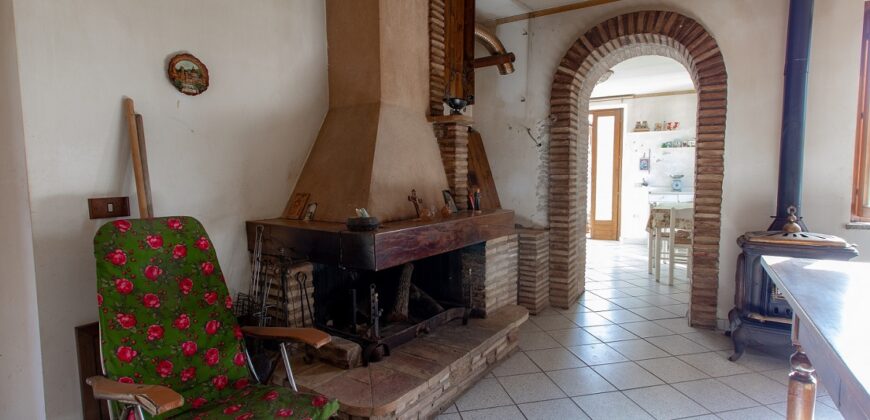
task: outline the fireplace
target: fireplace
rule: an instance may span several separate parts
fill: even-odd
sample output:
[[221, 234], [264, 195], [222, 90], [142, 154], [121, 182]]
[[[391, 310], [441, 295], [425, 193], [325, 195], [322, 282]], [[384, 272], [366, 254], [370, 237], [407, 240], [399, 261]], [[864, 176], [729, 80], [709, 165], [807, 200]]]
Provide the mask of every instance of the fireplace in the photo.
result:
[[[467, 320], [469, 316], [483, 317], [504, 305], [516, 303], [516, 275], [517, 241], [513, 223], [513, 211], [499, 210], [465, 211], [450, 217], [427, 221], [411, 220], [385, 223], [377, 230], [365, 232], [351, 231], [342, 223], [300, 221], [281, 218], [248, 222], [249, 250], [259, 249], [265, 257], [288, 257], [313, 263], [313, 303], [311, 311], [315, 326], [333, 335], [358, 343], [362, 348], [363, 363], [381, 360], [394, 348], [455, 319]], [[496, 260], [508, 262], [499, 265]]]
[[319, 264], [315, 265], [314, 318], [316, 327], [329, 333], [355, 342], [362, 346], [362, 364], [378, 361], [390, 354], [390, 350], [419, 336], [430, 333], [441, 325], [456, 319], [462, 319], [463, 325], [467, 323], [472, 301], [470, 278], [463, 275], [462, 249], [418, 260], [380, 271], [367, 271], [349, 270], [335, 265]]

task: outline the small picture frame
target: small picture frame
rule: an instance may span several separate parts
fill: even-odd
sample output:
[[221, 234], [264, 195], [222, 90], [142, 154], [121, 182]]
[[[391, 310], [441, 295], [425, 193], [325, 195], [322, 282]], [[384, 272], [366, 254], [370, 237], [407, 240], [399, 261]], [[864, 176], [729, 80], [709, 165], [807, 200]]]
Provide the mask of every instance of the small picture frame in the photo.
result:
[[445, 203], [451, 214], [454, 214], [458, 212], [458, 207], [457, 207], [450, 191], [451, 190], [443, 190], [442, 193]]
[[312, 203], [308, 204], [305, 211], [303, 219], [305, 221], [312, 221], [316, 211], [317, 205], [316, 201]]
[[639, 170], [644, 171], [649, 171], [650, 169], [650, 159], [648, 158], [640, 158], [639, 163]]
[[294, 220], [298, 220], [302, 218], [308, 201], [310, 197], [310, 193], [294, 193], [288, 206], [287, 213], [287, 217]]

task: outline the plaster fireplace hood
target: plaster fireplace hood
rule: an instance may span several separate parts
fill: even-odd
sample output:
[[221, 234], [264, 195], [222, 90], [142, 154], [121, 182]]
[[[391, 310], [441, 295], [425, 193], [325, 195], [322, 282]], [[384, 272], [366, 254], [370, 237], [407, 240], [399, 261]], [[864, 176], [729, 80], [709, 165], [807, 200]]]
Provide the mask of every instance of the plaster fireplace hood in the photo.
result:
[[[339, 265], [347, 268], [376, 271], [457, 249], [513, 233], [513, 212], [499, 209], [474, 212], [461, 212], [450, 217], [421, 221], [408, 197], [413, 189], [426, 208], [440, 209], [444, 204], [443, 191], [448, 189], [447, 176], [432, 124], [427, 119], [429, 103], [429, 2], [421, 0], [326, 0], [329, 74], [329, 110], [293, 192], [310, 195], [308, 203], [318, 203], [312, 222], [300, 220], [290, 214], [290, 201], [280, 218], [247, 222], [249, 250], [253, 250], [257, 227], [262, 226], [263, 254], [290, 255], [318, 263]], [[347, 219], [355, 216], [355, 208], [364, 208], [382, 223], [380, 229], [370, 232], [353, 232], [346, 228]]]
[[429, 97], [428, 3], [422, 1], [358, 0], [330, 0], [326, 2], [327, 22], [329, 97], [330, 107], [293, 193], [310, 193], [309, 203], [318, 203], [314, 220], [344, 223], [348, 217], [355, 217], [355, 208], [366, 208], [370, 214], [384, 222], [417, 218], [415, 211], [406, 198], [413, 188], [426, 205], [443, 204], [442, 190], [447, 189], [447, 180], [432, 126], [426, 119]]

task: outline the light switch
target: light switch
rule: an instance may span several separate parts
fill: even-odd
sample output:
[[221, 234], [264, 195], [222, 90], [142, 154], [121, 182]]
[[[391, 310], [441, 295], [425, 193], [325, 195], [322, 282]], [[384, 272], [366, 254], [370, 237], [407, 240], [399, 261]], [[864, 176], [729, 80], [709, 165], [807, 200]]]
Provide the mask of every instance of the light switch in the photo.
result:
[[129, 199], [128, 197], [108, 197], [104, 198], [88, 198], [89, 215], [90, 219], [113, 218], [130, 216]]

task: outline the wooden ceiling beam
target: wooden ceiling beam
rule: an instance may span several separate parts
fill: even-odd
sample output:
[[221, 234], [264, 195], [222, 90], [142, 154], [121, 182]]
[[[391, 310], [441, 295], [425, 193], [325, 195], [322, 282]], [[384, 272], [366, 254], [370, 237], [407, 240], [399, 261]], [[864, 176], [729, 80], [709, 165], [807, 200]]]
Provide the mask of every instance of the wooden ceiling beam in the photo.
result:
[[484, 23], [493, 26], [497, 26], [503, 24], [545, 16], [596, 6], [615, 2], [620, 0], [585, 0], [587, 1], [578, 2], [569, 4], [520, 14], [492, 20]]

